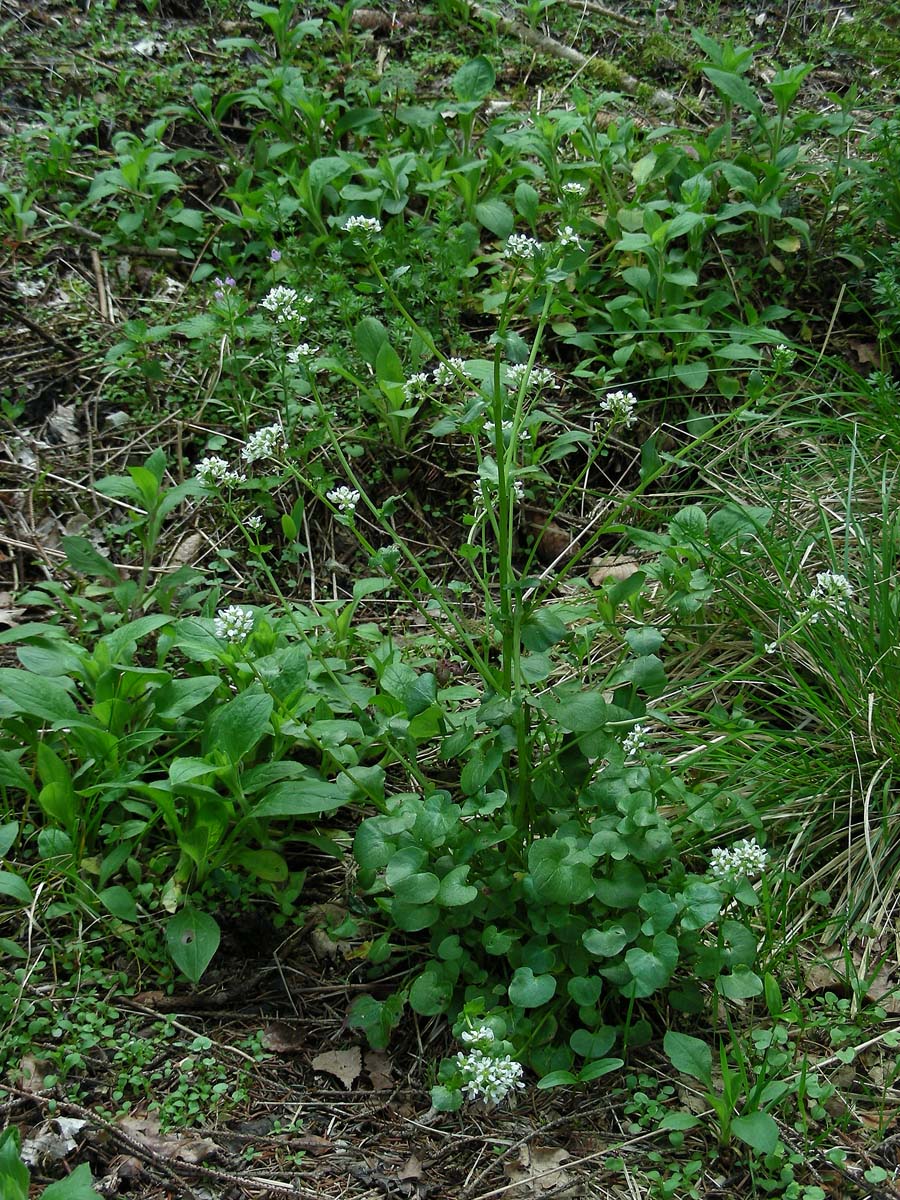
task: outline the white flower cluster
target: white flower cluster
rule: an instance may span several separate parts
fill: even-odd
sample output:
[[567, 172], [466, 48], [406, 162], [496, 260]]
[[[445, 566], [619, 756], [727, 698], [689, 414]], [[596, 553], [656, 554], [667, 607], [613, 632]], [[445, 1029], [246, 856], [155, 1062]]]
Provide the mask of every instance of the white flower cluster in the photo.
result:
[[495, 1038], [493, 1030], [488, 1026], [482, 1026], [471, 1030], [464, 1030], [460, 1035], [460, 1041], [467, 1045], [476, 1045], [479, 1043], [489, 1044], [494, 1042]]
[[557, 387], [553, 370], [533, 365], [530, 371], [527, 364], [511, 364], [506, 367], [506, 382], [508, 389], [518, 392], [524, 378], [526, 391], [533, 391], [548, 386]]
[[767, 851], [758, 844], [755, 838], [740, 840], [731, 848], [717, 847], [712, 850], [710, 861], [710, 872], [715, 878], [734, 882], [744, 878], [752, 878], [762, 873], [767, 861]]
[[259, 304], [270, 313], [277, 324], [298, 323], [304, 323], [307, 319], [306, 314], [301, 310], [301, 306], [308, 306], [313, 303], [314, 297], [308, 294], [301, 297], [295, 289], [281, 284], [272, 288]]
[[356, 490], [343, 485], [327, 492], [327, 500], [342, 514], [353, 514], [360, 500], [360, 493]]
[[265, 523], [264, 517], [258, 513], [247, 517], [245, 523], [250, 532], [257, 533], [261, 531]]
[[512, 1090], [524, 1088], [522, 1065], [507, 1056], [493, 1058], [476, 1048], [466, 1053], [458, 1053], [456, 1061], [463, 1078], [463, 1088], [469, 1099], [482, 1099], [488, 1103], [499, 1104]]
[[[475, 482], [474, 491], [474, 502], [476, 514], [482, 513], [485, 507], [484, 488], [493, 494], [498, 490], [495, 482], [486, 480], [480, 480]], [[525, 498], [525, 485], [521, 479], [513, 479], [512, 484], [512, 490], [511, 495], [514, 502], [519, 503]]]
[[566, 225], [559, 230], [557, 237], [558, 244], [562, 247], [574, 246], [579, 249], [583, 249], [582, 243], [572, 226]]
[[378, 219], [359, 215], [349, 217], [344, 227], [346, 231], [357, 234], [360, 241], [367, 242], [382, 232], [382, 225]]
[[426, 373], [422, 372], [418, 372], [411, 375], [406, 381], [404, 385], [404, 395], [408, 402], [428, 395], [431, 385], [431, 377]]
[[607, 394], [598, 406], [599, 411], [608, 413], [611, 427], [619, 425], [629, 428], [636, 422], [635, 408], [637, 404], [637, 399], [631, 391], [618, 390]]
[[219, 638], [232, 642], [244, 641], [252, 632], [254, 623], [254, 616], [251, 610], [236, 605], [232, 605], [218, 611], [214, 624], [215, 635]]
[[517, 259], [527, 262], [533, 262], [541, 253], [543, 249], [542, 243], [536, 239], [523, 234], [512, 233], [507, 240], [505, 251], [505, 257], [512, 259]]
[[848, 579], [842, 574], [830, 572], [821, 572], [816, 574], [816, 582], [808, 598], [806, 611], [811, 613], [809, 624], [817, 624], [827, 611], [839, 611], [844, 609], [853, 595], [853, 588]]
[[588, 191], [588, 187], [580, 182], [570, 180], [563, 183], [561, 190], [563, 194], [569, 195], [580, 198], [586, 195]]
[[308, 342], [304, 342], [299, 344], [294, 348], [288, 351], [286, 357], [288, 362], [293, 365], [301, 364], [308, 365], [315, 357], [319, 352], [319, 348], [311, 346]]
[[622, 741], [622, 747], [626, 760], [636, 757], [647, 745], [650, 731], [645, 725], [635, 724]]
[[445, 362], [441, 362], [433, 372], [432, 378], [435, 384], [442, 387], [448, 386], [459, 381], [459, 376], [465, 373], [465, 364], [463, 359], [459, 357], [451, 357]]
[[231, 468], [225, 459], [215, 455], [209, 455], [200, 460], [194, 468], [194, 475], [203, 483], [212, 487], [221, 487], [232, 486], [245, 481], [245, 476]]
[[[485, 436], [491, 444], [496, 444], [496, 427], [494, 422], [490, 420], [485, 420], [483, 427], [483, 431]], [[514, 424], [512, 420], [503, 420], [501, 423], [501, 432], [503, 443], [508, 444], [513, 432]], [[521, 437], [527, 436], [526, 431], [522, 431]]]
[[286, 444], [283, 430], [280, 425], [274, 424], [261, 428], [249, 437], [242, 451], [242, 457], [249, 465], [261, 459], [277, 457], [285, 448]]
[[797, 357], [796, 352], [783, 343], [779, 343], [772, 351], [771, 364], [773, 370], [778, 373], [789, 370], [793, 365]]

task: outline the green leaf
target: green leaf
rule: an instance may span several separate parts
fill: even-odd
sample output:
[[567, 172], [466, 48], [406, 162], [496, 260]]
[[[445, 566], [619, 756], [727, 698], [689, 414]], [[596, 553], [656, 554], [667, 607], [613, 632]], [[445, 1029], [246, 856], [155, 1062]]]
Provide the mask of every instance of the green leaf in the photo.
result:
[[105, 579], [117, 584], [122, 581], [118, 571], [108, 559], [100, 553], [88, 539], [80, 536], [67, 535], [60, 538], [69, 565], [75, 570], [91, 578]]
[[269, 882], [284, 883], [290, 875], [288, 865], [283, 856], [274, 850], [264, 849], [246, 849], [233, 856], [232, 861], [257, 878]]
[[604, 1058], [587, 1063], [579, 1072], [578, 1079], [582, 1082], [588, 1082], [619, 1070], [625, 1063], [621, 1058]]
[[712, 1083], [712, 1052], [708, 1043], [698, 1038], [675, 1031], [670, 1030], [665, 1034], [663, 1047], [665, 1053], [676, 1070], [711, 1087]]
[[598, 957], [614, 957], [632, 940], [626, 930], [620, 925], [615, 925], [602, 930], [596, 929], [585, 931], [582, 935], [582, 942], [588, 952]]
[[29, 1173], [20, 1156], [19, 1147], [19, 1132], [15, 1126], [10, 1126], [0, 1136], [0, 1192], [5, 1200], [28, 1200], [29, 1180]]
[[19, 826], [18, 821], [11, 821], [0, 826], [0, 858], [5, 858], [15, 841], [18, 834]]
[[604, 1057], [614, 1044], [617, 1036], [615, 1029], [608, 1027], [602, 1027], [594, 1032], [586, 1029], [578, 1029], [573, 1032], [569, 1040], [569, 1044], [574, 1053], [587, 1060], [600, 1059]]
[[773, 1117], [767, 1113], [758, 1111], [733, 1119], [731, 1126], [732, 1132], [750, 1147], [761, 1154], [773, 1154], [779, 1145], [779, 1128]]
[[476, 204], [474, 210], [475, 216], [479, 223], [499, 238], [506, 238], [512, 233], [514, 226], [514, 213], [504, 201], [497, 199], [489, 199]]
[[156, 716], [162, 719], [176, 719], [203, 703], [217, 688], [221, 681], [219, 676], [204, 675], [183, 679], [174, 679], [164, 684], [152, 693], [152, 702]]
[[495, 85], [495, 71], [488, 59], [483, 56], [479, 56], [464, 64], [453, 77], [451, 85], [458, 100], [465, 102], [474, 102], [483, 100]]
[[472, 903], [477, 899], [479, 893], [476, 887], [465, 882], [471, 866], [467, 864], [452, 868], [441, 880], [437, 900], [442, 907], [458, 907]]
[[541, 901], [553, 904], [581, 904], [590, 897], [594, 889], [592, 870], [593, 856], [575, 851], [563, 841], [550, 838], [543, 838], [532, 841], [528, 851], [528, 866], [535, 893]]
[[364, 362], [374, 370], [378, 355], [382, 346], [389, 343], [389, 333], [385, 326], [377, 317], [367, 316], [360, 320], [354, 330], [354, 342]]
[[220, 929], [215, 920], [207, 913], [190, 908], [184, 908], [169, 921], [166, 927], [166, 945], [173, 962], [193, 984], [197, 984], [208, 966], [220, 943]]
[[598, 1001], [603, 989], [603, 980], [599, 977], [587, 977], [579, 976], [568, 979], [567, 992], [574, 1003], [582, 1007], [593, 1007]]
[[523, 181], [518, 184], [514, 195], [516, 210], [532, 227], [536, 223], [539, 213], [539, 192], [529, 183]]
[[739, 105], [749, 112], [755, 114], [761, 113], [762, 107], [759, 99], [743, 78], [739, 75], [712, 67], [702, 67], [703, 72], [712, 83], [717, 90], [734, 103]]
[[0, 895], [6, 895], [17, 901], [23, 906], [31, 904], [33, 897], [31, 891], [26, 882], [17, 875], [11, 872], [0, 870]]
[[535, 975], [530, 967], [520, 967], [515, 971], [508, 988], [509, 997], [512, 1004], [525, 1008], [539, 1007], [551, 999], [556, 992], [557, 982], [554, 976], [549, 974]]
[[351, 799], [352, 789], [350, 782], [344, 783], [331, 782], [311, 777], [303, 780], [289, 781], [276, 785], [252, 812], [254, 818], [270, 818], [317, 815], [333, 812]]
[[136, 903], [132, 894], [123, 886], [116, 885], [104, 889], [98, 893], [99, 899], [111, 914], [121, 920], [128, 922], [135, 922], [138, 918]]
[[673, 365], [672, 372], [685, 387], [692, 391], [697, 391], [704, 387], [708, 379], [709, 373], [708, 365], [700, 360], [692, 362]]
[[77, 709], [67, 690], [59, 683], [51, 679], [34, 675], [19, 669], [0, 668], [0, 715], [26, 715], [53, 723], [66, 723], [78, 715]]
[[203, 742], [204, 753], [209, 754], [214, 750], [221, 751], [234, 763], [240, 762], [257, 744], [270, 729], [269, 720], [274, 704], [272, 696], [262, 691], [257, 684], [212, 712], [204, 727]]
[[408, 905], [425, 905], [430, 903], [438, 894], [440, 890], [440, 881], [436, 875], [430, 872], [416, 872], [405, 877], [392, 885], [392, 889], [398, 901]]
[[41, 1200], [102, 1200], [100, 1194], [93, 1188], [91, 1174], [88, 1165], [83, 1163], [78, 1166], [65, 1178], [49, 1184], [42, 1193]]
[[674, 937], [666, 933], [658, 933], [653, 939], [652, 948], [634, 947], [626, 953], [625, 962], [632, 976], [633, 983], [624, 989], [627, 995], [641, 998], [649, 996], [666, 986], [671, 978], [679, 957], [678, 944]]
[[763, 991], [763, 983], [760, 977], [747, 966], [742, 964], [738, 964], [734, 966], [732, 974], [720, 976], [716, 982], [716, 988], [719, 993], [732, 1000], [744, 1000], [760, 995]]
[[444, 1085], [436, 1085], [431, 1088], [431, 1103], [436, 1112], [452, 1112], [457, 1111], [462, 1107], [465, 1097], [460, 1088], [450, 1088]]
[[593, 732], [603, 727], [607, 719], [607, 704], [599, 691], [578, 691], [573, 694], [556, 698], [548, 697], [544, 704], [545, 710], [565, 731], [578, 733]]
[[413, 1011], [425, 1016], [434, 1016], [446, 1011], [453, 996], [453, 984], [436, 965], [429, 965], [414, 981], [410, 989], [409, 1002]]
[[537, 1086], [539, 1090], [546, 1090], [561, 1086], [571, 1086], [578, 1083], [578, 1078], [570, 1072], [565, 1070], [556, 1070], [545, 1075], [538, 1081]]

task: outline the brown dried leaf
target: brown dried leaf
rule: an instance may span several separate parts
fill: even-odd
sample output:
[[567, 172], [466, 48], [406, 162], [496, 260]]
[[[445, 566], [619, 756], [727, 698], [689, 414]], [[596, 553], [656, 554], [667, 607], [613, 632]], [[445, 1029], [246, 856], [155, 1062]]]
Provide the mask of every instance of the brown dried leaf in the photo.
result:
[[857, 357], [860, 364], [870, 364], [877, 368], [881, 367], [881, 354], [877, 344], [870, 342], [852, 341], [851, 345]]
[[368, 1074], [373, 1090], [379, 1091], [392, 1089], [393, 1084], [392, 1073], [393, 1069], [392, 1062], [389, 1056], [382, 1051], [368, 1050], [365, 1054], [364, 1061], [365, 1069]]
[[297, 1035], [290, 1025], [280, 1022], [273, 1022], [263, 1032], [261, 1036], [261, 1044], [267, 1049], [273, 1052], [286, 1054], [299, 1052], [305, 1048], [302, 1041], [298, 1039]]
[[166, 561], [166, 567], [175, 567], [195, 564], [202, 556], [202, 552], [205, 544], [202, 536], [198, 533], [192, 533], [184, 537], [176, 546]]
[[640, 570], [640, 563], [635, 559], [625, 555], [616, 555], [603, 558], [599, 558], [592, 561], [589, 579], [593, 586], [598, 587], [608, 581], [617, 582], [627, 579]]
[[532, 1196], [540, 1197], [551, 1191], [555, 1197], [575, 1197], [582, 1193], [581, 1185], [561, 1166], [571, 1155], [563, 1149], [524, 1146], [519, 1151], [518, 1162], [507, 1164], [504, 1168], [505, 1173], [515, 1187], [512, 1194], [517, 1197]]
[[200, 1163], [218, 1151], [218, 1146], [211, 1139], [181, 1136], [174, 1134], [161, 1134], [158, 1120], [150, 1117], [122, 1116], [117, 1123], [120, 1129], [137, 1144], [145, 1148], [152, 1154], [167, 1160], [177, 1160], [189, 1163]]
[[322, 1052], [314, 1058], [311, 1064], [314, 1070], [328, 1074], [338, 1079], [345, 1088], [350, 1090], [362, 1071], [362, 1056], [359, 1046], [347, 1049]]
[[422, 1164], [414, 1153], [399, 1171], [397, 1177], [401, 1180], [418, 1180], [421, 1178], [423, 1169]]

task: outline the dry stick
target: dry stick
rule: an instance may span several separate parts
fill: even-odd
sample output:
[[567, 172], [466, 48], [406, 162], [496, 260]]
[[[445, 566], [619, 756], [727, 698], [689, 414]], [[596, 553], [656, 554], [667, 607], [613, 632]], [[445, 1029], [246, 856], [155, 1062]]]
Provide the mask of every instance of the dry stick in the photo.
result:
[[[472, 15], [488, 23], [493, 23], [501, 31], [516, 37], [537, 50], [569, 62], [583, 70], [593, 61], [608, 74], [610, 81], [629, 94], [634, 94], [640, 86], [639, 80], [607, 60], [594, 55], [589, 58], [578, 51], [509, 18], [499, 15], [470, 0], [469, 9]], [[671, 108], [676, 106], [676, 99], [671, 93], [663, 89], [656, 89], [651, 96], [652, 102], [660, 107]]]
[[644, 28], [646, 24], [634, 18], [608, 8], [591, 0], [563, 0], [568, 6], [574, 9], [585, 10], [604, 16], [633, 28], [640, 29]]
[[91, 261], [94, 274], [98, 297], [98, 302], [101, 319], [107, 323], [111, 323], [111, 318], [102, 265], [97, 250], [93, 247], [90, 252]]

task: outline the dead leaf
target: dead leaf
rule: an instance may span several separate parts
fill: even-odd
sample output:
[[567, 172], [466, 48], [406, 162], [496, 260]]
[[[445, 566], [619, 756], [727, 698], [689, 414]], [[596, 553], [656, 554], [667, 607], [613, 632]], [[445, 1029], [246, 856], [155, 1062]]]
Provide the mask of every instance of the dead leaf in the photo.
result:
[[604, 558], [593, 559], [589, 579], [593, 586], [598, 587], [607, 581], [616, 582], [627, 579], [640, 570], [640, 563], [634, 558], [623, 555], [617, 555]]
[[176, 546], [166, 561], [166, 567], [170, 568], [194, 564], [201, 558], [204, 545], [204, 538], [198, 533], [193, 533], [184, 537]]
[[45, 427], [47, 439], [50, 444], [62, 444], [70, 446], [78, 445], [80, 439], [76, 427], [76, 405], [57, 405], [53, 412], [47, 420]]
[[299, 1052], [305, 1048], [304, 1044], [297, 1036], [292, 1027], [282, 1022], [273, 1022], [262, 1032], [261, 1042], [264, 1047], [272, 1052], [286, 1054]]
[[82, 1119], [59, 1117], [45, 1122], [35, 1135], [23, 1140], [20, 1151], [23, 1161], [29, 1166], [37, 1168], [63, 1160], [76, 1149], [78, 1144], [76, 1136], [88, 1122]]
[[421, 1163], [414, 1153], [400, 1170], [397, 1177], [401, 1180], [419, 1180], [422, 1175], [423, 1168]]
[[505, 1173], [515, 1187], [511, 1195], [516, 1197], [535, 1196], [540, 1197], [552, 1191], [555, 1197], [575, 1197], [582, 1193], [582, 1186], [562, 1165], [570, 1156], [565, 1149], [533, 1147], [525, 1146], [520, 1149], [517, 1162], [507, 1164], [504, 1168]]
[[315, 1071], [326, 1073], [338, 1079], [345, 1088], [350, 1090], [362, 1071], [362, 1056], [359, 1046], [343, 1050], [326, 1051], [313, 1058], [311, 1065]]
[[366, 1050], [364, 1060], [365, 1069], [368, 1074], [373, 1090], [377, 1091], [390, 1090], [393, 1086], [392, 1072], [393, 1068], [391, 1058], [382, 1051], [372, 1050]]
[[340, 949], [338, 945], [328, 934], [324, 929], [316, 928], [310, 931], [309, 938], [310, 946], [314, 955], [319, 962], [332, 961], [340, 957]]
[[19, 624], [19, 620], [23, 614], [24, 610], [14, 605], [12, 593], [5, 592], [0, 592], [0, 625], [8, 627], [15, 627]]
[[51, 1072], [51, 1065], [47, 1060], [43, 1060], [31, 1055], [25, 1055], [19, 1062], [17, 1085], [24, 1091], [32, 1094], [42, 1091], [44, 1087], [44, 1075]]
[[133, 1141], [155, 1155], [164, 1159], [181, 1161], [196, 1164], [201, 1162], [218, 1152], [217, 1144], [209, 1139], [160, 1133], [159, 1121], [151, 1117], [125, 1116], [118, 1119], [117, 1126]]
[[870, 342], [854, 341], [850, 343], [855, 353], [860, 364], [870, 364], [877, 368], [881, 367], [881, 353], [877, 344]]

